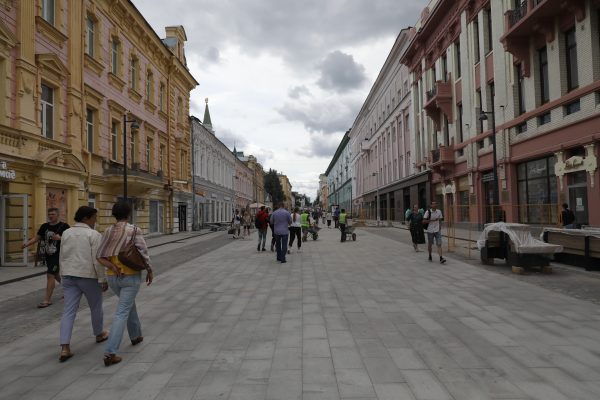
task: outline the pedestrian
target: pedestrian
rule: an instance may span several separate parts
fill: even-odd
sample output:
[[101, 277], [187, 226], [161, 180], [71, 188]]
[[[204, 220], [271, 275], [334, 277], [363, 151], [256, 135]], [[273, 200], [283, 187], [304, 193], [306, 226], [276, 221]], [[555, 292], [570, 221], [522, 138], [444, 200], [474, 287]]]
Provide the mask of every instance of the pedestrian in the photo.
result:
[[275, 243], [277, 254], [277, 262], [286, 263], [287, 243], [289, 232], [289, 227], [292, 221], [291, 218], [291, 214], [284, 207], [284, 203], [280, 202], [278, 205], [278, 209], [271, 214], [270, 218], [270, 222], [273, 227], [273, 231], [275, 235], [276, 243]]
[[83, 205], [77, 211], [74, 218], [76, 222], [74, 226], [64, 231], [61, 238], [60, 267], [64, 297], [64, 306], [60, 326], [60, 341], [61, 349], [59, 361], [64, 362], [73, 356], [70, 345], [74, 322], [82, 295], [86, 297], [90, 310], [93, 333], [97, 344], [108, 339], [108, 332], [103, 327], [102, 292], [107, 290], [108, 286], [104, 267], [96, 260], [96, 254], [102, 238], [101, 234], [94, 229], [97, 217], [97, 209]]
[[341, 242], [345, 242], [346, 240], [346, 229], [347, 217], [346, 210], [342, 209], [339, 215], [339, 228], [341, 232]]
[[300, 216], [302, 235], [302, 237], [303, 241], [307, 242], [308, 232], [309, 228], [311, 224], [310, 215], [308, 211], [305, 208]]
[[233, 229], [233, 238], [235, 239], [240, 237], [240, 234], [242, 218], [238, 209], [236, 209], [234, 215], [230, 224]]
[[141, 325], [136, 308], [135, 299], [141, 285], [141, 272], [128, 267], [119, 260], [119, 253], [132, 241], [144, 260], [147, 274], [145, 280], [148, 286], [153, 282], [153, 273], [146, 243], [140, 228], [128, 223], [131, 212], [129, 204], [125, 202], [117, 202], [112, 209], [112, 215], [116, 219], [116, 223], [108, 228], [104, 233], [97, 255], [98, 261], [107, 268], [108, 284], [111, 289], [118, 297], [118, 302], [112, 324], [109, 338], [104, 353], [104, 363], [106, 367], [121, 362], [122, 358], [116, 355], [117, 354], [126, 325], [131, 344], [135, 346], [143, 341]]
[[290, 254], [295, 239], [297, 238], [297, 252], [301, 251], [302, 240], [301, 236], [302, 234], [301, 215], [297, 206], [292, 214], [292, 221], [289, 229], [290, 233], [289, 243], [289, 247], [286, 254]]
[[407, 217], [405, 222], [409, 224], [409, 228], [411, 235], [412, 241], [415, 252], [419, 252], [418, 244], [424, 244], [425, 242], [423, 220], [423, 215], [420, 211], [417, 204], [415, 204], [412, 209], [410, 215], [409, 213]]
[[333, 214], [334, 226], [336, 229], [339, 228], [339, 219], [340, 211], [339, 206], [336, 206]]
[[269, 216], [266, 210], [265, 211], [265, 206], [261, 206], [259, 211], [256, 216], [255, 224], [258, 231], [258, 240], [257, 251], [261, 251], [261, 246], [263, 251], [265, 251], [265, 245], [267, 233]]
[[327, 211], [326, 216], [327, 224], [327, 226], [330, 230], [331, 226], [332, 218], [332, 213], [329, 211]]
[[577, 227], [575, 223], [576, 217], [575, 219], [575, 215], [573, 212], [569, 207], [567, 203], [563, 203], [562, 207], [563, 211], [561, 212], [561, 216], [563, 227], [563, 228], [568, 229], [576, 229]]
[[250, 213], [246, 210], [244, 210], [242, 219], [243, 227], [243, 236], [245, 237], [250, 235], [250, 231], [252, 219]]
[[35, 243], [40, 242], [39, 246], [41, 254], [43, 254], [47, 270], [46, 273], [46, 290], [44, 300], [38, 304], [37, 308], [44, 308], [52, 305], [51, 298], [57, 282], [61, 283], [60, 274], [60, 263], [59, 259], [60, 253], [61, 239], [63, 232], [70, 228], [68, 224], [59, 220], [59, 208], [49, 208], [47, 211], [48, 222], [41, 225], [36, 235], [22, 245], [23, 249]]
[[321, 215], [322, 223], [324, 226], [326, 223], [326, 213], [321, 212], [320, 215]]
[[270, 248], [271, 252], [274, 252], [275, 250], [276, 236], [274, 232], [274, 227], [272, 223], [270, 221], [270, 215], [273, 213], [269, 213], [270, 209], [267, 209], [267, 210], [269, 225], [271, 232], [271, 244]]
[[441, 221], [443, 220], [443, 215], [441, 210], [437, 209], [437, 203], [434, 201], [432, 201], [430, 209], [426, 211], [422, 222], [429, 225], [427, 227], [429, 261], [432, 261], [432, 249], [433, 241], [435, 240], [438, 252], [440, 263], [443, 264], [447, 261], [442, 255]]

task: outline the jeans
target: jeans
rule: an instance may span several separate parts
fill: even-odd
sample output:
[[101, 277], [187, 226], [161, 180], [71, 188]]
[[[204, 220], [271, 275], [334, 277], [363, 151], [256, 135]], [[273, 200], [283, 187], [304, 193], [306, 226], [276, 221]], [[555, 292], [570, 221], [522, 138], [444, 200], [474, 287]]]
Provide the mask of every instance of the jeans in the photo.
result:
[[290, 235], [276, 235], [276, 242], [277, 260], [283, 262], [287, 261], [286, 260], [287, 247], [288, 237]]
[[293, 247], [294, 239], [297, 238], [297, 246], [300, 250], [302, 241], [301, 236], [301, 228], [292, 226], [290, 229], [289, 248]]
[[141, 274], [135, 275], [126, 275], [121, 278], [114, 276], [108, 276], [108, 282], [110, 289], [120, 298], [117, 306], [110, 331], [110, 335], [105, 349], [105, 353], [110, 354], [116, 354], [119, 348], [126, 325], [130, 339], [133, 339], [141, 336], [141, 324], [137, 312], [135, 302], [135, 298], [140, 288], [141, 282]]
[[258, 246], [260, 249], [261, 245], [261, 241], [262, 243], [262, 247], [264, 250], [265, 246], [267, 233], [267, 229], [259, 229], [258, 232]]
[[96, 278], [88, 278], [64, 276], [62, 281], [64, 298], [64, 306], [60, 326], [60, 344], [70, 344], [74, 321], [77, 313], [82, 295], [85, 295], [90, 308], [92, 325], [94, 336], [101, 335], [103, 328], [102, 289]]

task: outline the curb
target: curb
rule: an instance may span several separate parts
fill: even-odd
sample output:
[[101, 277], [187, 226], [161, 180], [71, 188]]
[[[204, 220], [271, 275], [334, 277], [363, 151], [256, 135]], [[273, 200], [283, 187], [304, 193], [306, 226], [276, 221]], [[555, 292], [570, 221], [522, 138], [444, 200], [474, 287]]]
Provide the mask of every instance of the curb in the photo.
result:
[[[46, 272], [36, 272], [36, 273], [14, 278], [4, 281], [0, 281], [0, 286], [17, 282], [36, 277], [41, 276], [46, 274]], [[159, 247], [164, 245], [179, 242], [185, 240], [202, 236], [216, 232], [211, 231], [207, 231], [209, 232], [200, 233], [196, 235], [192, 235], [185, 238], [176, 239], [169, 241], [149, 246], [148, 245], [148, 249]]]

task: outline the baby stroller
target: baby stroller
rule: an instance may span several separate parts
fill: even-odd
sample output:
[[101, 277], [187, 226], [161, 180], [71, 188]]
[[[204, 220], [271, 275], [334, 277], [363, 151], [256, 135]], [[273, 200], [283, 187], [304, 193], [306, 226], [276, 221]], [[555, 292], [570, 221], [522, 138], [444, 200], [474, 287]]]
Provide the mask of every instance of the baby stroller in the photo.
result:
[[309, 233], [314, 241], [318, 239], [318, 231], [322, 228], [319, 228], [316, 224], [312, 224], [307, 229], [303, 231], [303, 242], [307, 242], [308, 238]]

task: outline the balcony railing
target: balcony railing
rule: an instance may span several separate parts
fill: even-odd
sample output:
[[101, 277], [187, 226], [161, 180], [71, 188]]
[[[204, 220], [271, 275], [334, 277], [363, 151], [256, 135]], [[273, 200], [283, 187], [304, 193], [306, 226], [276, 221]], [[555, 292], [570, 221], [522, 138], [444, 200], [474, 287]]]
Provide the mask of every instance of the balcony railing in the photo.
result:
[[427, 102], [430, 102], [437, 94], [437, 82], [436, 82], [431, 90], [427, 91], [426, 94], [426, 98]]
[[[515, 25], [527, 15], [528, 9], [528, 1], [524, 0], [515, 9], [509, 10], [507, 14], [509, 23], [509, 28]], [[539, 0], [535, 2], [536, 7], [539, 2]]]

